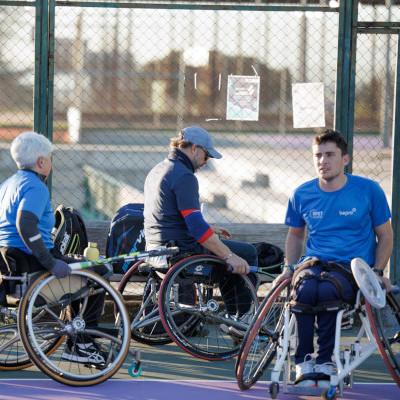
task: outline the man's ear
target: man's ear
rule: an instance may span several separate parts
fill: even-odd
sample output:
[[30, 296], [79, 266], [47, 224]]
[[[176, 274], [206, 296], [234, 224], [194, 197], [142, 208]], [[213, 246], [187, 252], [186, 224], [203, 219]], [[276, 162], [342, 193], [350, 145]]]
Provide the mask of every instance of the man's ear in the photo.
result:
[[350, 161], [350, 157], [349, 154], [345, 154], [343, 157], [344, 165], [346, 166], [348, 165]]

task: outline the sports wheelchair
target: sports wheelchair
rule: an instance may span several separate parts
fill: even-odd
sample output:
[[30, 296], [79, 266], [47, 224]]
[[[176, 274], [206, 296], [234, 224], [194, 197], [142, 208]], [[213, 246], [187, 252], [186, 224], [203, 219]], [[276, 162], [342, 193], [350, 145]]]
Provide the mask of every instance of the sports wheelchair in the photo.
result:
[[[361, 258], [352, 259], [351, 270], [359, 288], [354, 306], [344, 306], [337, 313], [334, 352], [333, 356], [337, 370], [331, 377], [329, 389], [313, 388], [298, 388], [293, 384], [294, 366], [292, 359], [296, 346], [297, 339], [295, 317], [291, 311], [289, 301], [291, 283], [289, 279], [274, 287], [263, 301], [244, 338], [236, 365], [236, 376], [239, 387], [243, 390], [248, 389], [257, 382], [271, 364], [271, 380], [269, 391], [271, 398], [277, 398], [280, 387], [280, 378], [282, 374], [284, 392], [312, 395], [321, 395], [325, 399], [333, 399], [342, 394], [345, 386], [351, 387], [353, 382], [353, 371], [378, 349], [388, 370], [396, 383], [400, 386], [400, 300], [397, 286], [389, 294], [383, 290], [377, 277], [370, 267]], [[342, 319], [345, 314], [352, 318], [358, 318], [361, 323], [354, 341], [347, 344], [341, 336], [341, 327]]]
[[[237, 355], [240, 348], [240, 343], [247, 328], [258, 307], [256, 289], [248, 277], [230, 273], [227, 264], [215, 255], [189, 255], [174, 263], [174, 258], [145, 262], [141, 261], [133, 265], [122, 278], [118, 289], [126, 299], [138, 286], [131, 284], [132, 277], [138, 273], [146, 274], [148, 278], [143, 290], [143, 299], [140, 306], [133, 313], [131, 326], [133, 338], [140, 342], [152, 345], [169, 343], [173, 341], [183, 350], [196, 357], [211, 361], [228, 359]], [[235, 335], [236, 331], [244, 332], [240, 338]], [[242, 288], [239, 294], [236, 289], [238, 285]]]
[[[70, 264], [73, 271], [69, 276], [59, 279], [47, 272], [41, 272], [16, 276], [1, 276], [5, 282], [18, 282], [20, 289], [18, 296], [9, 296], [6, 304], [0, 308], [0, 369], [10, 370], [26, 368], [34, 364], [47, 375], [61, 383], [74, 386], [87, 386], [102, 382], [114, 375], [120, 369], [129, 351], [136, 360], [129, 368], [138, 373], [140, 369], [140, 353], [129, 349], [131, 335], [129, 318], [121, 295], [103, 278], [94, 272], [82, 268], [94, 265], [86, 262]], [[96, 356], [91, 352], [91, 358], [82, 363], [78, 356], [72, 356], [70, 351], [80, 344], [89, 344], [96, 347]], [[98, 310], [91, 301], [96, 296], [104, 299], [104, 309]], [[69, 351], [71, 356], [66, 357]]]

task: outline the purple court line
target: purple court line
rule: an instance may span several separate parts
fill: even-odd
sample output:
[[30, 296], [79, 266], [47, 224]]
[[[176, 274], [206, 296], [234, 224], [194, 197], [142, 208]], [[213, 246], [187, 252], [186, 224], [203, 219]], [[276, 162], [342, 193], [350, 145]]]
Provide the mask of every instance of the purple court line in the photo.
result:
[[[0, 400], [104, 400], [108, 399], [127, 400], [179, 400], [183, 399], [198, 400], [264, 400], [269, 399], [268, 382], [259, 383], [249, 390], [241, 392], [234, 381], [205, 381], [195, 380], [191, 381], [145, 380], [122, 380], [112, 379], [98, 385], [89, 387], [71, 387], [62, 385], [52, 380], [23, 379], [0, 380]], [[398, 400], [400, 395], [399, 388], [394, 384], [360, 384], [354, 384], [352, 389], [345, 390], [342, 400]], [[286, 400], [302, 399], [303, 400], [316, 399], [319, 397], [303, 396], [298, 397], [280, 392], [277, 399]]]

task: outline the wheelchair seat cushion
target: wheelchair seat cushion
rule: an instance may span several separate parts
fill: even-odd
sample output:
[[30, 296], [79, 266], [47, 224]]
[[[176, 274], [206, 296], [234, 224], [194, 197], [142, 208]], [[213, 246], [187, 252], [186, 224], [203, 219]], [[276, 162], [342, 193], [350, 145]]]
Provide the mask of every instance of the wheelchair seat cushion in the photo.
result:
[[[323, 311], [334, 311], [342, 308], [346, 308], [350, 305], [354, 304], [355, 298], [358, 288], [353, 276], [349, 269], [345, 266], [334, 262], [326, 262], [313, 258], [306, 261], [296, 269], [292, 279], [292, 290], [290, 300], [290, 305], [293, 312], [304, 313], [317, 313]], [[299, 293], [307, 288], [306, 281], [311, 279], [320, 282], [328, 282], [333, 286], [337, 296], [328, 300], [318, 301], [317, 304], [310, 304], [299, 301]]]

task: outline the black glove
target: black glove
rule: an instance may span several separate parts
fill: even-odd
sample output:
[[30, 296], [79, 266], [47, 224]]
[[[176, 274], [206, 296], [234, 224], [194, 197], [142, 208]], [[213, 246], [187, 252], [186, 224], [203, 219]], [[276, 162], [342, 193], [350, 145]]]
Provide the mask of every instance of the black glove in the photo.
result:
[[59, 259], [55, 259], [54, 265], [50, 271], [50, 272], [58, 278], [63, 278], [67, 276], [71, 273], [71, 269], [67, 263]]

